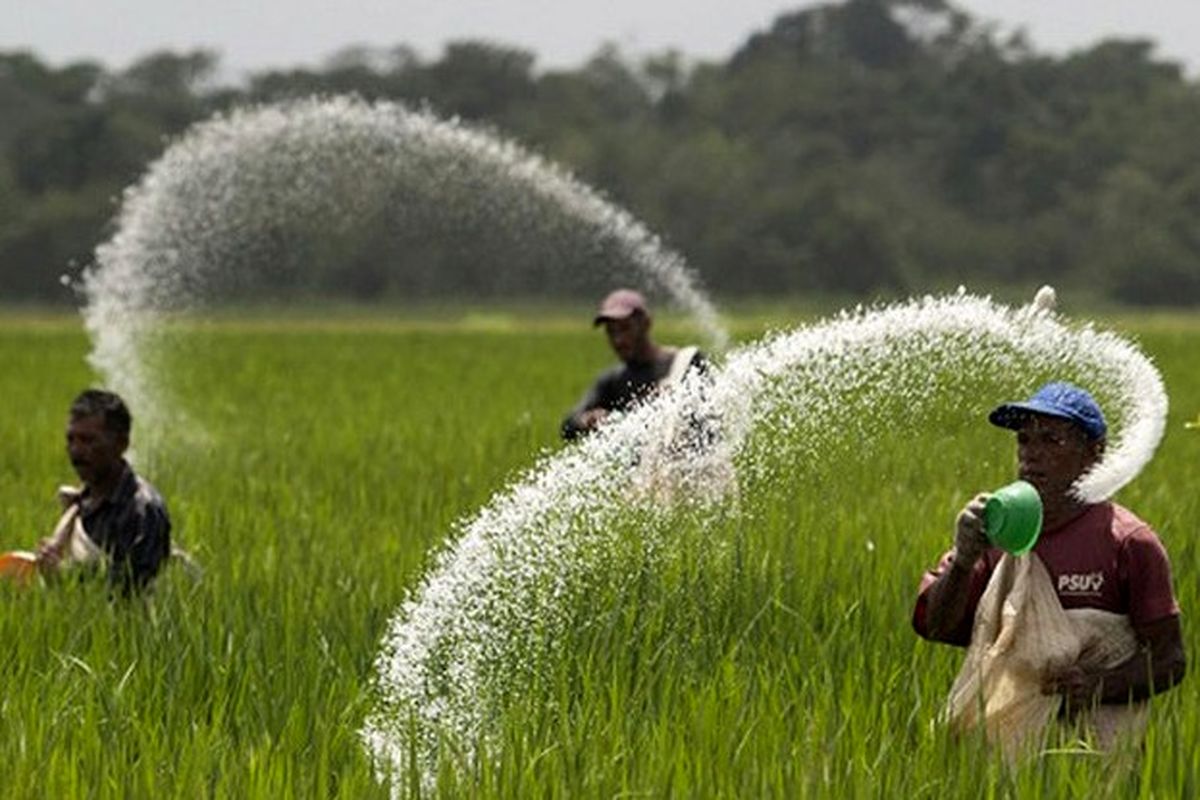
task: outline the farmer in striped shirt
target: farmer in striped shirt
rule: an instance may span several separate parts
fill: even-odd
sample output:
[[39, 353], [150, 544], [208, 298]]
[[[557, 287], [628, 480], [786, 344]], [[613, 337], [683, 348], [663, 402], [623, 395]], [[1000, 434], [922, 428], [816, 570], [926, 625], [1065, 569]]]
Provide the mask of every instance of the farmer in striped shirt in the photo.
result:
[[106, 562], [109, 586], [113, 591], [126, 597], [147, 588], [171, 553], [171, 523], [164, 501], [152, 485], [136, 474], [123, 455], [128, 447], [132, 421], [127, 406], [117, 394], [91, 388], [81, 393], [71, 405], [66, 433], [67, 454], [83, 486], [59, 490], [65, 512], [54, 534], [39, 544], [38, 561], [44, 573], [55, 573], [64, 561]]

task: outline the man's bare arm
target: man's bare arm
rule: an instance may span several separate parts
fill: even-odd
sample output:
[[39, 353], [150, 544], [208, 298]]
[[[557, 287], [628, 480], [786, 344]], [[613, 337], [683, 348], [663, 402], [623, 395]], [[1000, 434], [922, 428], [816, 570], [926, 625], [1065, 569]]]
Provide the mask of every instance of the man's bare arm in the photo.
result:
[[951, 565], [930, 587], [927, 594], [926, 623], [931, 639], [947, 641], [962, 624], [970, 610], [970, 599], [971, 577], [975, 564], [988, 547], [988, 541], [983, 531], [983, 511], [987, 495], [978, 495], [963, 508], [956, 521], [955, 551]]
[[969, 609], [971, 579], [973, 565], [962, 568], [957, 557], [954, 562], [929, 588], [927, 597], [926, 614], [926, 623], [930, 638], [939, 641], [948, 641], [963, 623]]

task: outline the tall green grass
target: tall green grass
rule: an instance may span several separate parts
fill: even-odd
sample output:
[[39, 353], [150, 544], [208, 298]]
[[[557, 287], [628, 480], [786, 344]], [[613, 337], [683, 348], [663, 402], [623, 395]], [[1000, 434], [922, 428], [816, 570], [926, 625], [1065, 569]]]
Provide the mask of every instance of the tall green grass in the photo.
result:
[[[276, 325], [221, 324], [178, 331], [170, 372], [176, 419], [160, 447], [140, 449], [138, 463], [169, 499], [179, 541], [205, 565], [201, 581], [171, 566], [149, 603], [110, 603], [98, 583], [69, 581], [47, 590], [0, 589], [0, 791], [6, 797], [387, 797], [357, 739], [372, 702], [373, 663], [384, 627], [454, 521], [473, 511], [556, 442], [559, 417], [609, 356], [599, 335], [556, 327], [353, 324], [318, 326], [288, 319]], [[1187, 797], [1200, 792], [1200, 730], [1195, 676], [1156, 702], [1144, 756], [1108, 759], [1062, 752], [1010, 773], [977, 742], [952, 743], [930, 723], [957, 668], [960, 652], [918, 641], [907, 622], [919, 574], [948, 546], [953, 513], [973, 493], [1008, 479], [1013, 465], [1010, 436], [980, 424], [892, 432], [861, 459], [846, 456], [818, 471], [797, 464], [794, 481], [756, 488], [754, 514], [713, 519], [679, 516], [677, 546], [666, 561], [647, 561], [635, 547], [613, 554], [612, 569], [574, 611], [581, 623], [546, 650], [555, 656], [504, 708], [482, 757], [472, 762], [445, 758], [434, 795], [521, 797]], [[59, 323], [0, 324], [1, 393], [8, 400], [0, 431], [0, 547], [28, 547], [55, 521], [54, 487], [72, 478], [61, 447], [65, 406], [92, 379], [83, 361], [87, 343], [72, 320]], [[1143, 345], [1163, 371], [1173, 403], [1168, 433], [1154, 463], [1118, 498], [1156, 525], [1172, 556], [1189, 653], [1197, 653], [1195, 532], [1200, 525], [1200, 433], [1182, 429], [1200, 408], [1199, 326], [1156, 324], [1145, 329]], [[421, 793], [412, 775], [395, 777], [404, 795]]]

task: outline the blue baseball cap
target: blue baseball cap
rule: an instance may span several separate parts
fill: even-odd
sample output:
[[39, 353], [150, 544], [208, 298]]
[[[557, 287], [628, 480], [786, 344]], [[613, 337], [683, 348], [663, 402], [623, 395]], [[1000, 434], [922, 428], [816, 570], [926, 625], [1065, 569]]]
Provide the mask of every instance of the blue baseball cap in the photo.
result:
[[1092, 440], [1104, 439], [1107, 431], [1106, 421], [1097, 403], [1087, 391], [1073, 384], [1065, 382], [1052, 382], [1044, 385], [1027, 401], [1004, 404], [993, 410], [988, 417], [991, 424], [1014, 430], [1020, 428], [1031, 414], [1039, 414], [1068, 420], [1076, 424]]

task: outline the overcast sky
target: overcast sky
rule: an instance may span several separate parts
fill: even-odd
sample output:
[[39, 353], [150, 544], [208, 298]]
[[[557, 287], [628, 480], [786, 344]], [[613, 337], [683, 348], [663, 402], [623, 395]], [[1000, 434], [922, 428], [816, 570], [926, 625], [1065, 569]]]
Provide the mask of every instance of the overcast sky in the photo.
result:
[[[55, 65], [89, 57], [116, 69], [157, 48], [186, 49], [202, 46], [218, 50], [229, 79], [257, 69], [319, 64], [328, 56], [351, 43], [381, 46], [409, 43], [425, 58], [435, 58], [449, 39], [482, 38], [532, 49], [541, 67], [576, 67], [605, 42], [614, 42], [632, 54], [673, 48], [698, 59], [724, 59], [754, 31], [765, 29], [778, 14], [811, 4], [808, 0], [535, 0], [0, 0], [0, 50], [27, 48]], [[1087, 45], [1107, 36], [1137, 36], [1157, 40], [1160, 54], [1185, 63], [1194, 75], [1200, 66], [1200, 0], [959, 0], [958, 5], [978, 18], [996, 21], [1006, 27], [1025, 26], [1037, 48], [1059, 53]]]

